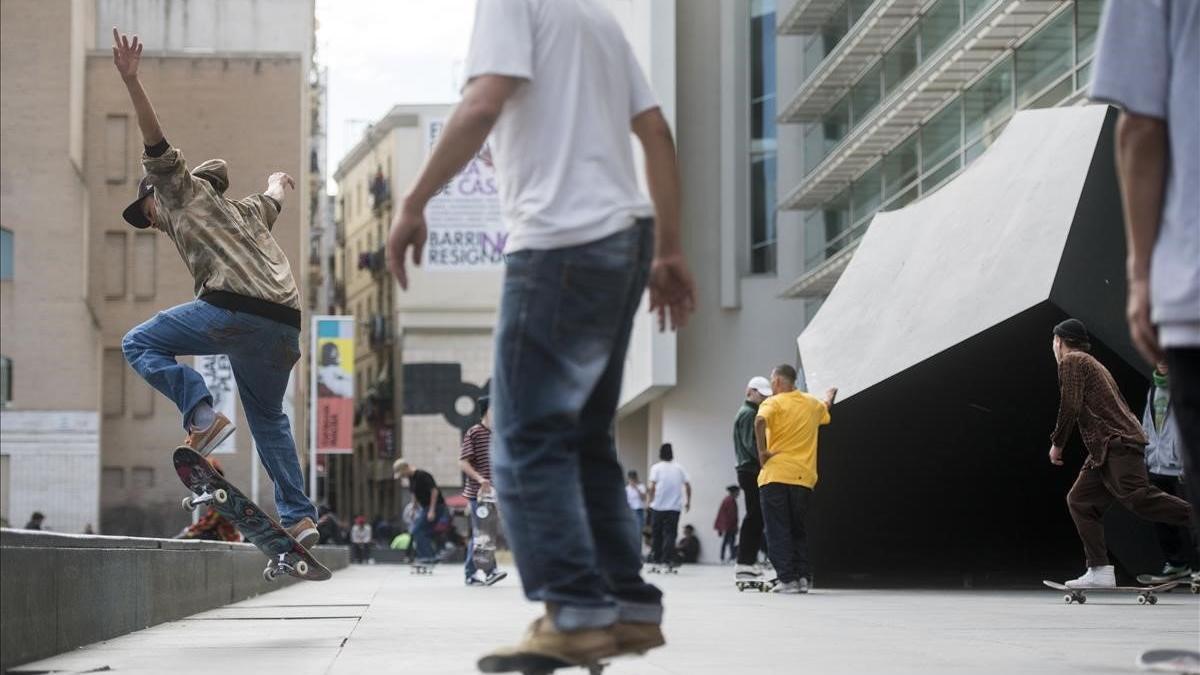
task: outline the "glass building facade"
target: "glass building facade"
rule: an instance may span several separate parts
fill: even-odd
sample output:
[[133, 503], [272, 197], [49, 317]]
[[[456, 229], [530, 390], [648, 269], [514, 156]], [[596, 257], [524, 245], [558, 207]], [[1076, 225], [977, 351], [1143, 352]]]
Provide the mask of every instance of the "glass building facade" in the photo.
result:
[[[1015, 111], [1068, 104], [1080, 99], [1088, 81], [1103, 0], [1064, 0], [1060, 9], [1011, 48], [1005, 50], [982, 73], [946, 99], [945, 103], [856, 177], [834, 197], [805, 213], [805, 273], [819, 268], [830, 257], [856, 243], [877, 211], [899, 208], [939, 188], [974, 160], [997, 138]], [[804, 129], [803, 166], [806, 177], [836, 157], [855, 130], [893, 102], [888, 97], [926, 75], [921, 66], [954, 46], [955, 39], [980, 14], [1001, 0], [939, 0], [926, 5], [922, 13], [862, 74], [827, 112]], [[810, 36], [805, 56], [818, 62], [805, 65], [805, 73], [813, 73], [844, 37], [843, 23], [851, 27], [873, 3], [849, 0], [833, 15], [828, 28]]]
[[750, 77], [751, 91], [750, 188], [751, 210], [749, 215], [750, 229], [750, 250], [749, 270], [751, 274], [770, 274], [776, 270], [776, 138], [776, 0], [752, 0], [750, 40], [751, 44]]

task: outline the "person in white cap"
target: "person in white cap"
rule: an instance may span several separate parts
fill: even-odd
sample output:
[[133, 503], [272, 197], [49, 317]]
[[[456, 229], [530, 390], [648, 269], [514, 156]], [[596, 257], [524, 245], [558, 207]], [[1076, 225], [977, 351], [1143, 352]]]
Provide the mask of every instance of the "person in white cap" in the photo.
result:
[[771, 382], [762, 376], [754, 376], [747, 385], [744, 401], [735, 418], [733, 433], [736, 466], [737, 482], [743, 493], [746, 506], [746, 513], [740, 528], [735, 579], [741, 581], [760, 579], [762, 573], [757, 564], [759, 550], [765, 551], [764, 527], [757, 479], [760, 467], [754, 432], [754, 424], [760, 404], [772, 394]]

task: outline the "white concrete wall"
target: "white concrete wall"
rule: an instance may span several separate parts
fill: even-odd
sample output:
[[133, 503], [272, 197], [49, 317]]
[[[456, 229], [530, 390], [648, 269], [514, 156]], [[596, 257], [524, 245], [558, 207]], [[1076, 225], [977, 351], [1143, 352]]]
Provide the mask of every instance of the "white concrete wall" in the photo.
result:
[[6, 463], [9, 474], [3, 482], [9, 493], [6, 497], [10, 525], [22, 528], [35, 510], [45, 514], [44, 528], [60, 532], [81, 533], [89, 523], [94, 529], [99, 527], [99, 487], [100, 481], [99, 414], [91, 411], [6, 411], [0, 417], [0, 453], [7, 457]]
[[313, 0], [96, 0], [96, 45], [103, 48], [111, 44], [111, 28], [117, 25], [123, 32], [138, 33], [150, 53], [257, 53], [261, 54], [288, 53], [309, 54], [313, 37]]

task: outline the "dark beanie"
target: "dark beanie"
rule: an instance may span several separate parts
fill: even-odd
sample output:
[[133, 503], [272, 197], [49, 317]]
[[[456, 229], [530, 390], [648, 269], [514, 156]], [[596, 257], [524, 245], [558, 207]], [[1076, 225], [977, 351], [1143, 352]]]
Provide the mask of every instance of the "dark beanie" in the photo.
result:
[[1090, 338], [1086, 326], [1079, 319], [1069, 318], [1056, 325], [1054, 328], [1053, 333], [1073, 345], [1090, 345]]

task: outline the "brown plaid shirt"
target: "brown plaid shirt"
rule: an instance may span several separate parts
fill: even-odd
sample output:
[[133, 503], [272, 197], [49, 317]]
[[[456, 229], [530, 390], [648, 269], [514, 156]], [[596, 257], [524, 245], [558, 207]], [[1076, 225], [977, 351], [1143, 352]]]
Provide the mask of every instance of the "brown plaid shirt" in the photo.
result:
[[1052, 443], [1060, 448], [1065, 445], [1077, 424], [1089, 455], [1089, 462], [1093, 467], [1104, 464], [1109, 444], [1115, 440], [1127, 445], [1146, 445], [1147, 441], [1138, 419], [1132, 414], [1109, 371], [1092, 356], [1082, 352], [1071, 352], [1063, 357], [1058, 367], [1060, 386], [1060, 405], [1055, 429], [1052, 435]]

